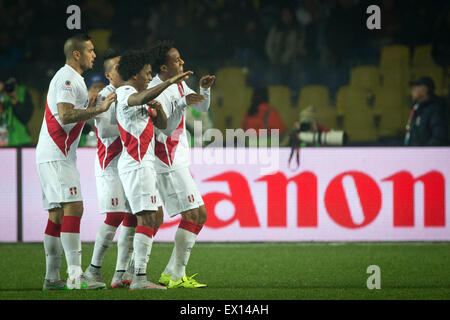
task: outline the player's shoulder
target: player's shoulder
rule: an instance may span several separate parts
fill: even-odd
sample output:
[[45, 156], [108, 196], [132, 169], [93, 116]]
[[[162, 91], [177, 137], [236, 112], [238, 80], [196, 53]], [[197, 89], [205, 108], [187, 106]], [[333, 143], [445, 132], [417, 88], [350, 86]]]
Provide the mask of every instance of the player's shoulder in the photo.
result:
[[116, 88], [110, 84], [108, 85], [102, 89], [99, 93], [100, 96], [105, 97], [106, 97], [111, 93], [116, 91]]
[[120, 105], [127, 105], [127, 101], [129, 96], [134, 93], [137, 93], [137, 90], [133, 87], [129, 85], [125, 85], [116, 89], [117, 100], [117, 104]]
[[78, 81], [83, 81], [84, 79], [80, 74], [71, 67], [68, 65], [66, 64], [58, 70], [55, 74], [54, 78], [61, 78], [63, 77], [72, 79]]
[[159, 77], [158, 75], [154, 77], [153, 78], [149, 83], [147, 88], [151, 88], [163, 82]]
[[119, 94], [128, 94], [133, 93], [138, 91], [132, 86], [128, 85], [124, 85], [122, 86], [121, 86], [116, 89], [116, 93]]
[[57, 84], [63, 86], [60, 88], [65, 89], [69, 89], [73, 87], [85, 87], [84, 80], [82, 76], [78, 73], [71, 67], [66, 64], [66, 65], [62, 67], [57, 71], [53, 77], [52, 82], [54, 82]]

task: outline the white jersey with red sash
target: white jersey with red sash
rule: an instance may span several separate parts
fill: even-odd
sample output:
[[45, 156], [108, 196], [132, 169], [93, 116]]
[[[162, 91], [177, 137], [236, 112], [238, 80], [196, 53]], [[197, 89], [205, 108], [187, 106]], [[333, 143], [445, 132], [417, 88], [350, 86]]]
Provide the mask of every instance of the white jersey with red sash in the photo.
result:
[[50, 83], [47, 95], [44, 120], [42, 124], [36, 151], [36, 163], [42, 163], [61, 160], [67, 160], [76, 161], [76, 152], [84, 122], [74, 123], [65, 125], [61, 123], [58, 112], [57, 103], [69, 103], [73, 105], [75, 109], [85, 109], [88, 104], [88, 91], [83, 77], [71, 67], [67, 64], [59, 69], [52, 79]]
[[123, 147], [121, 155], [118, 162], [118, 169], [120, 174], [138, 169], [144, 167], [154, 167], [154, 128], [153, 123], [150, 117], [149, 108], [147, 105], [139, 106], [128, 106], [128, 99], [130, 95], [138, 91], [130, 85], [120, 86], [116, 91], [117, 96], [116, 113], [117, 123]]
[[[122, 150], [122, 144], [116, 118], [116, 103], [113, 102], [108, 110], [96, 116], [94, 120], [95, 126], [95, 131], [98, 139], [97, 146], [97, 151], [95, 165], [95, 172], [96, 176], [109, 175], [118, 175], [117, 166], [118, 160]], [[101, 105], [107, 96], [111, 93], [117, 90], [110, 84], [100, 91], [97, 101], [97, 106]]]
[[[167, 116], [168, 120], [167, 128], [175, 128], [169, 137], [156, 127], [155, 129], [155, 169], [157, 173], [166, 172], [190, 166], [189, 146], [185, 126], [185, 108], [179, 108], [178, 104], [180, 100], [187, 95], [195, 92], [187, 86], [184, 81], [177, 84], [173, 84], [163, 91], [155, 100], [160, 102]], [[163, 82], [157, 75], [148, 85], [149, 89]]]

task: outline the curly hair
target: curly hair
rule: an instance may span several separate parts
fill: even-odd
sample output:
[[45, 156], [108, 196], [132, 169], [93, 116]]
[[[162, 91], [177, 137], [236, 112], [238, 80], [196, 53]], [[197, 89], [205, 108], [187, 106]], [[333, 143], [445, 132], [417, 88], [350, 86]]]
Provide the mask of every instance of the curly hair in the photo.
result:
[[150, 52], [145, 50], [129, 50], [124, 52], [118, 64], [117, 70], [122, 80], [127, 81], [133, 76], [137, 74], [142, 70], [144, 66], [148, 64], [152, 65], [152, 58]]
[[174, 41], [172, 40], [164, 40], [162, 41], [157, 41], [155, 44], [151, 46], [150, 51], [154, 61], [152, 65], [153, 69], [154, 72], [159, 73], [160, 71], [161, 66], [165, 64], [167, 61], [167, 54], [170, 49], [174, 48]]

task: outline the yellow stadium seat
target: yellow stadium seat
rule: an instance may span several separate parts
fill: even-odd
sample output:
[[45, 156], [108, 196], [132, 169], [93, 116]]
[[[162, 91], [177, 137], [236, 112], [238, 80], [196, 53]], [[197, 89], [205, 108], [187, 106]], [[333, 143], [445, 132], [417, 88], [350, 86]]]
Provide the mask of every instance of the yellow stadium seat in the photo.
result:
[[218, 88], [223, 89], [227, 91], [232, 91], [247, 86], [246, 83], [247, 74], [246, 69], [238, 67], [225, 67], [217, 70], [216, 74], [216, 78], [215, 85]]
[[33, 111], [32, 116], [27, 125], [28, 132], [29, 132], [32, 144], [37, 144], [44, 115], [45, 109], [45, 105], [46, 93], [44, 97], [41, 92], [33, 88], [28, 88], [28, 92], [30, 93], [33, 104]]
[[408, 46], [402, 45], [391, 45], [382, 48], [381, 52], [380, 65], [381, 68], [392, 67], [390, 66], [400, 65], [407, 68], [410, 64], [410, 50]]
[[433, 67], [437, 66], [432, 57], [432, 45], [423, 45], [419, 46], [415, 46], [413, 53], [412, 66], [415, 67]]
[[408, 83], [411, 77], [410, 65], [411, 55], [409, 47], [402, 45], [393, 45], [382, 48], [380, 62], [380, 72], [383, 86], [388, 87], [397, 88], [406, 94], [408, 91]]
[[346, 131], [349, 137], [349, 142], [370, 142], [375, 141], [379, 138], [375, 126], [373, 110], [369, 106], [367, 102], [367, 92], [364, 90], [347, 86], [339, 89], [337, 96], [337, 109], [336, 111], [343, 115], [344, 130]]
[[372, 91], [376, 90], [380, 85], [380, 73], [379, 68], [375, 66], [371, 66], [367, 65], [368, 66], [362, 66], [356, 67], [351, 70], [350, 86]]
[[287, 129], [291, 128], [296, 120], [298, 120], [299, 109], [293, 106], [291, 102], [291, 92], [288, 86], [269, 86], [268, 89], [269, 103], [273, 108], [277, 110], [285, 125]]
[[375, 102], [374, 106], [376, 113], [380, 115], [379, 136], [383, 138], [392, 137], [396, 137], [403, 134], [407, 119], [407, 115], [405, 118], [406, 101], [406, 97], [403, 92], [394, 88], [382, 87], [375, 91]]
[[311, 105], [317, 109], [329, 107], [330, 105], [329, 91], [328, 87], [319, 85], [311, 85], [305, 87], [301, 89], [298, 101], [298, 105], [301, 110]]
[[109, 40], [111, 35], [111, 31], [106, 29], [93, 29], [95, 30], [91, 30], [88, 34], [91, 38], [97, 55], [98, 56], [102, 57], [107, 49], [109, 48]]
[[225, 123], [226, 127], [224, 128], [241, 128], [242, 120], [245, 113], [249, 108], [251, 104], [251, 100], [253, 92], [253, 89], [246, 87], [244, 87], [234, 91], [232, 93], [228, 93], [223, 91], [219, 92], [220, 97], [219, 98], [220, 103], [218, 104], [218, 108], [222, 108], [221, 116], [228, 119], [228, 120], [221, 119], [217, 124], [223, 126]]
[[382, 81], [382, 86], [387, 87], [396, 88], [407, 94], [409, 90], [408, 91], [409, 86], [408, 85], [411, 78], [411, 72], [409, 67], [405, 67], [400, 65], [393, 65], [395, 66], [380, 68], [380, 72]]

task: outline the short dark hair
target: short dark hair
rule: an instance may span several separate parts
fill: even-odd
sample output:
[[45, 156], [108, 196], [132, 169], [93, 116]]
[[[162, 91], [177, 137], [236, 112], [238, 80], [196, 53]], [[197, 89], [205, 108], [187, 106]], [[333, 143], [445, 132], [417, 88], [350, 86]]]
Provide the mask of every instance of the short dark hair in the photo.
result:
[[76, 33], [68, 38], [65, 42], [64, 47], [64, 53], [67, 59], [71, 58], [72, 56], [73, 51], [80, 51], [80, 52], [84, 49], [85, 45], [85, 42], [89, 41], [91, 39], [88, 34], [84, 33]]
[[154, 72], [159, 73], [160, 71], [161, 66], [167, 63], [167, 54], [170, 49], [174, 48], [174, 41], [172, 40], [164, 40], [156, 42], [154, 45], [151, 46], [150, 51], [154, 59], [152, 67]]
[[108, 63], [109, 61], [110, 60], [120, 56], [120, 51], [112, 48], [108, 48], [105, 53], [103, 57], [104, 65], [103, 63], [104, 69], [105, 71], [109, 72], [111, 68], [111, 64]]
[[146, 50], [128, 50], [122, 54], [118, 65], [117, 70], [122, 80], [127, 81], [133, 76], [137, 74], [142, 70], [144, 66], [148, 64], [152, 65], [152, 60], [150, 52]]

